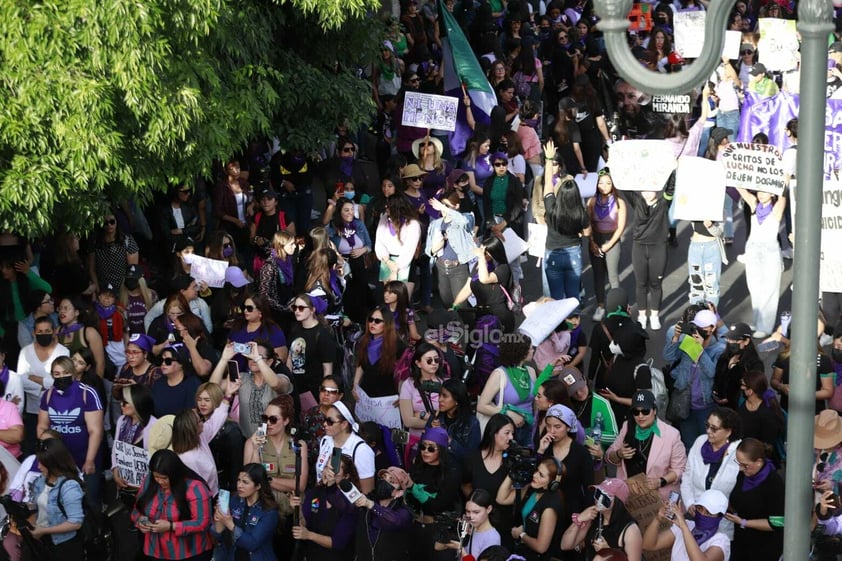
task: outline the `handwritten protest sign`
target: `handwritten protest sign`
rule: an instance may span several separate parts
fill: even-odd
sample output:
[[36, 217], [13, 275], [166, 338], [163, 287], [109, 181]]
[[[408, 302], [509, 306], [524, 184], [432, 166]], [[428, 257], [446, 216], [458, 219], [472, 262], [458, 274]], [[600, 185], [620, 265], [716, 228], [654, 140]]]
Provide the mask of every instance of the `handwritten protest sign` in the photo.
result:
[[503, 239], [503, 243], [507, 259], [509, 263], [519, 258], [521, 254], [527, 251], [529, 247], [528, 243], [519, 236], [510, 228], [506, 228], [502, 233]]
[[[628, 512], [637, 523], [643, 533], [652, 520], [656, 516], [663, 502], [657, 490], [649, 489], [646, 480], [646, 474], [642, 473], [626, 479], [626, 483], [629, 489], [629, 498], [625, 505]], [[671, 548], [654, 551], [647, 551], [644, 558], [648, 561], [666, 561], [670, 559]], [[664, 521], [660, 525], [663, 530], [668, 527], [668, 523]]]
[[726, 172], [726, 184], [733, 187], [766, 192], [781, 195], [786, 185], [785, 172], [781, 152], [774, 146], [766, 144], [732, 143], [725, 150], [723, 156], [723, 162]]
[[424, 128], [454, 131], [456, 126], [457, 111], [459, 102], [459, 98], [407, 91], [405, 98], [402, 119], [402, 125]]
[[219, 288], [223, 286], [225, 282], [225, 274], [229, 265], [227, 261], [216, 260], [193, 254], [189, 254], [183, 256], [185, 262], [191, 265], [190, 274], [196, 281], [204, 281], [210, 287]]
[[679, 158], [676, 174], [676, 185], [673, 203], [673, 217], [677, 220], [702, 220], [721, 221], [723, 217], [723, 207], [725, 192], [725, 170], [721, 163], [703, 158], [688, 156]]
[[835, 178], [824, 181], [823, 189], [821, 233], [820, 274], [820, 291], [842, 293], [842, 254], [839, 250], [842, 245], [842, 182]]
[[361, 387], [355, 387], [358, 395], [355, 409], [355, 413], [361, 422], [372, 421], [390, 428], [400, 429], [402, 425], [399, 408], [395, 404], [399, 399], [398, 394], [375, 398], [370, 397]]
[[519, 332], [530, 337], [532, 345], [536, 346], [545, 340], [556, 327], [578, 307], [579, 301], [575, 298], [566, 298], [568, 299], [549, 301], [541, 304], [534, 309], [518, 328]]
[[796, 30], [796, 21], [776, 18], [759, 18], [758, 22], [760, 37], [757, 51], [760, 57], [759, 62], [763, 63], [768, 71], [785, 71], [797, 69], [799, 60], [798, 55], [799, 45]]
[[742, 42], [742, 33], [739, 31], [726, 30], [725, 41], [724, 40], [722, 55], [730, 59], [738, 59], [740, 56], [740, 49]]
[[140, 447], [134, 446], [127, 442], [115, 440], [113, 447], [116, 459], [116, 464], [119, 469], [121, 477], [131, 486], [139, 487], [143, 479], [146, 475], [148, 471], [149, 455], [148, 451]]
[[660, 191], [676, 166], [676, 162], [673, 148], [669, 142], [664, 140], [624, 140], [615, 143], [610, 147], [608, 164], [611, 170], [611, 176], [617, 189], [631, 191]]
[[663, 114], [684, 113], [690, 113], [691, 109], [691, 96], [688, 94], [679, 94], [677, 95], [656, 95], [652, 97], [651, 107], [654, 112]]
[[544, 258], [545, 254], [547, 233], [548, 229], [546, 224], [528, 223], [528, 251], [529, 255], [540, 258]]
[[704, 47], [704, 32], [706, 17], [706, 11], [687, 11], [685, 12], [677, 12], [673, 15], [675, 44], [675, 49], [678, 54], [685, 58], [697, 58], [702, 54]]

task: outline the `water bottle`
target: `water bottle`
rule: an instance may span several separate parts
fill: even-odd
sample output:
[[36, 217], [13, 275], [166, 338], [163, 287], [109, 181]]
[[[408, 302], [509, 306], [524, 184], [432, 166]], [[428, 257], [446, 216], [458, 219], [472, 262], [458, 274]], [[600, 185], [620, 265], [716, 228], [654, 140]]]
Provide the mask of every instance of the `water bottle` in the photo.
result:
[[597, 446], [601, 446], [602, 435], [603, 431], [603, 418], [601, 412], [597, 412], [592, 429], [592, 436]]

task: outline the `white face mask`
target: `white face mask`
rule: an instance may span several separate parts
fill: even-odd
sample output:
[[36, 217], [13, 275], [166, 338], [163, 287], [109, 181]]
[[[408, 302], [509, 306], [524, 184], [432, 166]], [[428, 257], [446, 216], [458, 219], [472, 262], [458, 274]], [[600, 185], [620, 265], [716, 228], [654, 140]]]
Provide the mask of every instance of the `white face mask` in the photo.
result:
[[609, 345], [609, 349], [612, 354], [617, 355], [621, 355], [623, 354], [622, 350], [619, 345], [612, 341]]

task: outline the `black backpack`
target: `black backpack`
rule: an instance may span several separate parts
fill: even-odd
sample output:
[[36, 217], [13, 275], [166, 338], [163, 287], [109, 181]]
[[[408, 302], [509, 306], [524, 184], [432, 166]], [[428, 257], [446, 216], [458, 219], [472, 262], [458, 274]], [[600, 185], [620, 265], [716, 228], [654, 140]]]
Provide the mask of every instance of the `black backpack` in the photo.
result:
[[[110, 557], [110, 539], [111, 535], [106, 518], [102, 513], [91, 508], [84, 496], [82, 501], [84, 518], [81, 527], [78, 531], [83, 541], [84, 557], [85, 561], [108, 561]], [[58, 486], [58, 492], [57, 505], [63, 516], [67, 519], [67, 514], [63, 505], [61, 491], [67, 479], [66, 477]]]

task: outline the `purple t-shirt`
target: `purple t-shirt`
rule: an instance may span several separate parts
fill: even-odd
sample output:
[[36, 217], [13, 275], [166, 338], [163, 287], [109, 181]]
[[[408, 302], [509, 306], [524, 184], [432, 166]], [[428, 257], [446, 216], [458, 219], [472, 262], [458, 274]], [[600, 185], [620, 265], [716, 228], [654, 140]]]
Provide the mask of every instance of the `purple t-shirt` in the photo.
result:
[[104, 410], [96, 390], [75, 380], [65, 392], [53, 388], [45, 392], [41, 399], [40, 410], [47, 412], [49, 419], [49, 427], [62, 435], [62, 439], [67, 446], [77, 465], [81, 469], [85, 462], [87, 454], [89, 433], [85, 420], [85, 413]]
[[[229, 340], [236, 343], [247, 343], [258, 340], [268, 340], [271, 344], [273, 348], [286, 347], [287, 343], [284, 333], [277, 325], [272, 325], [268, 327], [264, 326], [253, 332], [248, 332], [246, 327], [236, 331], [232, 330], [229, 334]], [[248, 367], [246, 358], [238, 354], [234, 356], [239, 365], [240, 371], [245, 371]]]

